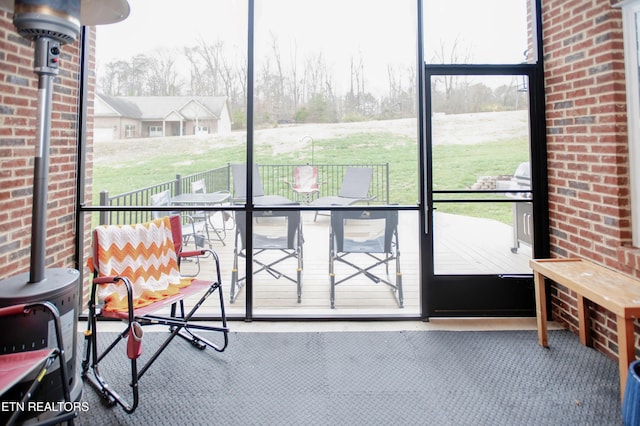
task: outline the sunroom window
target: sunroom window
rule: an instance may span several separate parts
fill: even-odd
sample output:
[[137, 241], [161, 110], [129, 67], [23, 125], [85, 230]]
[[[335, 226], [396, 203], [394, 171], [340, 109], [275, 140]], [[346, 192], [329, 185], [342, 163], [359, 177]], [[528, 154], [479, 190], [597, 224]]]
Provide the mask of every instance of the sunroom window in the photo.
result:
[[629, 145], [630, 184], [633, 243], [634, 247], [640, 247], [640, 169], [636, 166], [640, 161], [640, 86], [639, 82], [640, 74], [639, 70], [640, 66], [640, 0], [619, 2], [623, 10], [623, 22], [625, 53], [625, 61], [627, 96], [628, 131]]

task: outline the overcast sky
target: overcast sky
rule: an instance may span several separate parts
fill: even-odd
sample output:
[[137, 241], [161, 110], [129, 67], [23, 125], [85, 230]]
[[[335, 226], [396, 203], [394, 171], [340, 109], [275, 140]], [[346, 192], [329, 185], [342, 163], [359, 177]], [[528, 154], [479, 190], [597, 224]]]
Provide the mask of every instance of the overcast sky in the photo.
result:
[[[283, 61], [290, 60], [295, 49], [299, 58], [312, 53], [322, 52], [329, 64], [343, 73], [351, 57], [361, 54], [368, 73], [385, 74], [388, 63], [415, 66], [416, 0], [256, 0], [256, 67], [267, 54], [271, 54], [270, 45], [273, 37], [277, 38]], [[130, 0], [131, 14], [124, 22], [98, 27], [97, 48], [99, 66], [115, 59], [127, 60], [139, 53], [149, 54], [158, 49], [179, 49], [185, 46], [196, 46], [201, 39], [210, 42], [223, 39], [227, 48], [245, 54], [247, 41], [247, 0]], [[475, 63], [520, 63], [524, 58], [523, 53], [527, 46], [525, 13], [527, 0], [424, 0], [425, 60], [433, 58], [433, 48], [443, 43], [448, 49], [457, 38], [460, 47], [471, 52]]]

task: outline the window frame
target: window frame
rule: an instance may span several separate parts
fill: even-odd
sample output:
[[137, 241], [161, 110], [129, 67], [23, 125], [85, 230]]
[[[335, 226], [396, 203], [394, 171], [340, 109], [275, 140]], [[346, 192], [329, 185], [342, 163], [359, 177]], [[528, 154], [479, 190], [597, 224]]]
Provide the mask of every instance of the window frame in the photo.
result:
[[128, 138], [132, 138], [136, 137], [136, 126], [133, 124], [126, 124], [125, 127], [125, 137]]
[[622, 7], [625, 68], [625, 77], [627, 101], [627, 122], [629, 161], [630, 193], [631, 211], [632, 243], [634, 247], [640, 247], [640, 170], [632, 165], [640, 163], [640, 91], [639, 74], [640, 60], [638, 52], [640, 41], [640, 25], [636, 24], [636, 15], [640, 21], [640, 0], [629, 0], [617, 3], [616, 7]]

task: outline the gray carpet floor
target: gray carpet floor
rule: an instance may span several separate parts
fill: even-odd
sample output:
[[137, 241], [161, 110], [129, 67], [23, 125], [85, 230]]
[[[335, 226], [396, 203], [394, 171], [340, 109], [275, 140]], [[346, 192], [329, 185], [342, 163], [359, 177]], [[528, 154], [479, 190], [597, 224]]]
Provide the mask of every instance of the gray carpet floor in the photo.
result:
[[[88, 410], [80, 414], [77, 424], [88, 425], [430, 425], [622, 425], [617, 363], [592, 349], [580, 345], [578, 337], [567, 331], [550, 331], [550, 349], [539, 347], [535, 331], [446, 332], [438, 331], [374, 332], [230, 333], [230, 345], [225, 352], [200, 351], [181, 339], [175, 339], [140, 381], [140, 405], [133, 414], [126, 414], [119, 406], [106, 407], [88, 383], [84, 385], [82, 400], [87, 402]], [[102, 362], [101, 373], [113, 376], [112, 385], [126, 393], [128, 375], [117, 355]], [[145, 354], [158, 344], [163, 333], [152, 332], [144, 335]]]

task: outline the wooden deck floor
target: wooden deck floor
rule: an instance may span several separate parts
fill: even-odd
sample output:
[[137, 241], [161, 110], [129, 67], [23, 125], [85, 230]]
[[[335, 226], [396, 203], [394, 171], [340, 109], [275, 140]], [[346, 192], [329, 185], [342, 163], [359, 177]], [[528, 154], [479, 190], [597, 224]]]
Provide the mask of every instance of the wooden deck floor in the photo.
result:
[[[404, 296], [404, 308], [399, 307], [388, 286], [374, 282], [362, 275], [336, 286], [335, 309], [330, 309], [329, 260], [329, 216], [320, 216], [314, 221], [314, 212], [302, 212], [304, 239], [304, 262], [302, 300], [298, 303], [295, 283], [283, 278], [277, 279], [265, 272], [254, 275], [254, 287], [253, 312], [255, 318], [336, 318], [359, 317], [416, 317], [420, 315], [420, 299], [418, 213], [410, 211], [400, 211], [399, 239], [401, 252], [401, 267]], [[513, 232], [511, 227], [491, 221], [437, 213], [435, 220], [435, 261], [437, 274], [458, 274], [531, 273], [528, 264], [531, 250], [525, 247], [512, 254]], [[234, 245], [234, 230], [228, 231], [224, 246], [218, 241], [213, 242], [213, 249], [219, 254], [227, 316], [241, 318], [245, 316], [246, 293], [244, 288], [234, 303], [229, 303], [229, 293]], [[291, 259], [282, 265], [283, 271], [290, 271], [295, 277], [296, 263]], [[211, 261], [209, 266], [202, 267], [201, 277], [205, 278], [213, 271]], [[341, 277], [348, 273], [343, 267], [336, 267], [336, 276]], [[198, 314], [216, 314], [215, 310], [210, 310], [203, 306]], [[192, 270], [194, 264], [183, 264], [183, 273]], [[244, 267], [244, 262], [240, 262], [240, 272]]]

